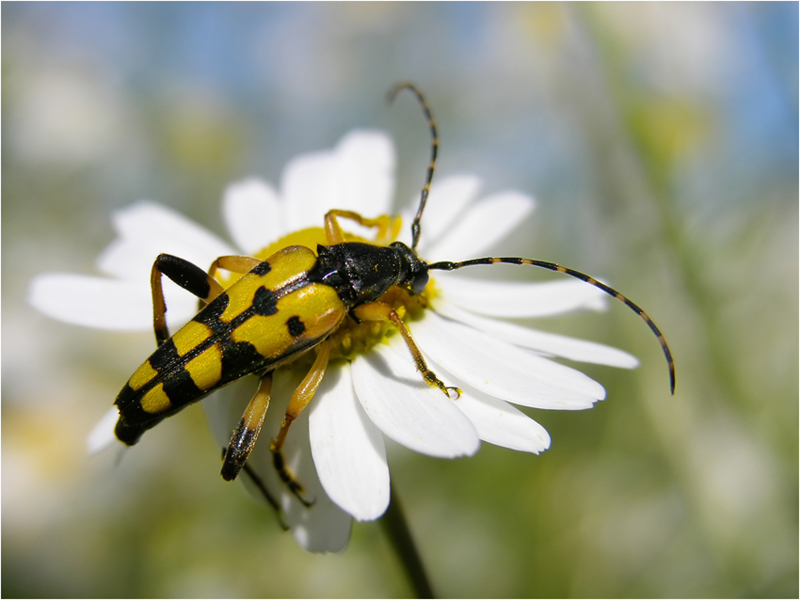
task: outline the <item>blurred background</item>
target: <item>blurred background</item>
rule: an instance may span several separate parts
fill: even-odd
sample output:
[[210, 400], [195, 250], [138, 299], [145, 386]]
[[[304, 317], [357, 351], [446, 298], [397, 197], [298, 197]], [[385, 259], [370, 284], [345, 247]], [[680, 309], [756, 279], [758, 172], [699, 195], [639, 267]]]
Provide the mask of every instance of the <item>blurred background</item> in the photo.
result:
[[[476, 457], [446, 462], [390, 447], [392, 475], [436, 590], [441, 596], [504, 597], [798, 596], [798, 7], [796, 3], [498, 4], [5, 3], [2, 8], [2, 596], [7, 597], [381, 597], [413, 594], [378, 523], [355, 524], [350, 548], [336, 556], [304, 553], [267, 510], [218, 476], [219, 456], [198, 405], [161, 425], [117, 467], [112, 458], [85, 456], [85, 438], [133, 370], [153, 348], [152, 334], [129, 335], [89, 330], [49, 320], [26, 304], [29, 278], [46, 270], [93, 274], [95, 257], [113, 238], [110, 213], [145, 197], [181, 211], [225, 238], [219, 203], [226, 184], [249, 175], [278, 183], [283, 165], [298, 153], [330, 148], [352, 128], [380, 128], [392, 134], [398, 147], [398, 198], [404, 202], [419, 193], [430, 142], [419, 108], [408, 97], [388, 108], [384, 92], [398, 80], [413, 80], [424, 90], [440, 126], [439, 177], [466, 172], [482, 177], [485, 193], [517, 188], [538, 198], [538, 210], [499, 251], [555, 261], [604, 278], [647, 309], [669, 338], [678, 366], [677, 394], [670, 398], [666, 368], [657, 343], [641, 321], [620, 305], [598, 313], [537, 321], [534, 326], [621, 347], [642, 359], [637, 371], [579, 365], [608, 389], [608, 400], [578, 414], [528, 410], [552, 434], [552, 449], [537, 457], [484, 445]], [[516, 277], [547, 280], [548, 274], [524, 272]]]

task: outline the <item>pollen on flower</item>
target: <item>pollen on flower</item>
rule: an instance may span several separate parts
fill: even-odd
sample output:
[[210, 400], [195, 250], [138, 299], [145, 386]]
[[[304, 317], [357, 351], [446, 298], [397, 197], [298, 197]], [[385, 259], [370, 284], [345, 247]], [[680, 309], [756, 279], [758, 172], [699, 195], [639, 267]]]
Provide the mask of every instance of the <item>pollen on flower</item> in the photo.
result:
[[[366, 353], [379, 343], [383, 343], [398, 332], [394, 326], [388, 323], [364, 321], [359, 323], [347, 318], [329, 339], [332, 343], [330, 359], [352, 360], [356, 355]], [[395, 286], [386, 292], [378, 301], [392, 306], [402, 320], [407, 322], [420, 319], [437, 293], [432, 278], [421, 295], [413, 295], [406, 290]], [[323, 227], [312, 227], [289, 233], [253, 255], [258, 258], [265, 260], [277, 252], [289, 246], [303, 246], [316, 251], [317, 245], [328, 245]], [[374, 239], [367, 239], [345, 231], [346, 240], [378, 244], [388, 244], [396, 239], [402, 225], [400, 217], [393, 218], [385, 217], [387, 224], [384, 235], [379, 235]], [[308, 361], [313, 361], [313, 354], [300, 356], [291, 366], [296, 366], [300, 369], [308, 369]], [[231, 274], [221, 282], [226, 286], [231, 285], [241, 275]]]
[[315, 251], [318, 244], [327, 245], [324, 228], [320, 227], [311, 227], [288, 234], [259, 251], [255, 253], [254, 257], [264, 260], [284, 248], [291, 246], [304, 246]]
[[[358, 354], [366, 353], [378, 344], [387, 341], [389, 337], [397, 334], [396, 328], [388, 323], [368, 322], [357, 323], [351, 319], [347, 319], [329, 339], [333, 342], [331, 358], [342, 358], [350, 360]], [[406, 322], [421, 318], [429, 303], [428, 294], [432, 287], [430, 282], [424, 292], [416, 296], [399, 287], [393, 287], [382, 296], [378, 301], [392, 306], [399, 316]]]

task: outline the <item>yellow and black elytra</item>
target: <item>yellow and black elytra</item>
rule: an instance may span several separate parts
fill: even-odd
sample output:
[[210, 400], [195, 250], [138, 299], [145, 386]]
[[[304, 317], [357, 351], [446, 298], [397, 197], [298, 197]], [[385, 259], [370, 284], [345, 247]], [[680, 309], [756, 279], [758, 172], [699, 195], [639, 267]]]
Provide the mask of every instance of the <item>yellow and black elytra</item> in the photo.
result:
[[[608, 286], [583, 273], [550, 262], [516, 257], [481, 258], [458, 262], [444, 261], [428, 264], [416, 255], [422, 217], [434, 172], [438, 145], [437, 128], [421, 92], [412, 84], [401, 84], [392, 91], [390, 98], [405, 88], [415, 95], [425, 113], [432, 139], [432, 151], [418, 210], [412, 224], [412, 245], [394, 241], [389, 246], [348, 240], [338, 220], [345, 219], [379, 230], [378, 238], [385, 238], [391, 222], [387, 216], [370, 219], [352, 211], [330, 210], [324, 220], [326, 245], [318, 245], [315, 252], [298, 244], [282, 248], [264, 260], [246, 256], [221, 256], [206, 271], [178, 257], [162, 254], [154, 261], [151, 278], [157, 350], [136, 370], [115, 400], [120, 413], [115, 433], [124, 444], [134, 445], [144, 432], [215, 390], [250, 373], [260, 376], [260, 382], [223, 455], [222, 477], [232, 481], [244, 466], [261, 429], [270, 401], [273, 371], [314, 349], [317, 354], [308, 373], [291, 397], [279, 432], [270, 446], [279, 477], [303, 503], [302, 487], [284, 466], [282, 448], [290, 426], [313, 397], [326, 371], [334, 345], [331, 336], [347, 321], [385, 323], [399, 330], [424, 381], [450, 397], [457, 397], [461, 390], [446, 386], [429, 368], [398, 312], [381, 298], [396, 286], [415, 296], [424, 292], [431, 270], [450, 271], [470, 266], [499, 264], [530, 265], [573, 276], [622, 301], [643, 319], [658, 338], [669, 367], [671, 392], [675, 389], [675, 368], [671, 352], [660, 330], [639, 306]], [[165, 320], [166, 308], [162, 288], [163, 275], [201, 299], [205, 306], [171, 338]], [[226, 289], [214, 277], [219, 268], [243, 276]]]

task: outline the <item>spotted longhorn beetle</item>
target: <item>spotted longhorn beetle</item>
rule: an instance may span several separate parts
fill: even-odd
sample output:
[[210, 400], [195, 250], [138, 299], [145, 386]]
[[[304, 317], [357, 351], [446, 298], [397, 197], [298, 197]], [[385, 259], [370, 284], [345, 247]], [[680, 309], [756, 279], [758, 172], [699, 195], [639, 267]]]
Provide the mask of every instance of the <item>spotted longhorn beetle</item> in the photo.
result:
[[[132, 375], [115, 400], [120, 415], [114, 432], [127, 445], [135, 445], [145, 431], [219, 388], [251, 373], [260, 377], [258, 388], [233, 433], [223, 458], [222, 477], [233, 481], [246, 462], [262, 427], [270, 400], [273, 372], [315, 348], [317, 354], [309, 371], [291, 397], [280, 430], [270, 447], [279, 477], [302, 503], [302, 487], [284, 465], [282, 449], [290, 425], [310, 402], [323, 378], [331, 356], [331, 336], [347, 320], [387, 323], [400, 332], [417, 368], [426, 383], [454, 399], [462, 392], [457, 388], [447, 386], [431, 371], [397, 310], [380, 299], [395, 285], [414, 296], [423, 293], [432, 270], [450, 271], [476, 265], [511, 264], [539, 267], [578, 278], [623, 302], [646, 322], [658, 339], [669, 366], [671, 393], [675, 386], [675, 368], [671, 352], [659, 328], [642, 309], [620, 293], [588, 275], [551, 262], [517, 257], [480, 258], [458, 262], [445, 261], [428, 264], [417, 255], [422, 215], [425, 208], [436, 163], [438, 144], [437, 128], [423, 95], [413, 84], [402, 83], [390, 91], [390, 102], [401, 89], [412, 91], [424, 111], [432, 139], [431, 156], [417, 211], [411, 226], [412, 246], [396, 241], [387, 246], [348, 240], [338, 221], [343, 218], [379, 230], [378, 238], [384, 237], [389, 227], [389, 217], [366, 218], [352, 211], [330, 210], [323, 221], [327, 245], [318, 245], [315, 252], [304, 246], [287, 246], [263, 260], [247, 256], [224, 256], [216, 259], [207, 272], [185, 260], [165, 253], [158, 256], [150, 272], [157, 349]], [[206, 305], [171, 338], [165, 320], [166, 308], [162, 288], [162, 275], [194, 294]], [[225, 290], [215, 277], [218, 268], [243, 275]]]

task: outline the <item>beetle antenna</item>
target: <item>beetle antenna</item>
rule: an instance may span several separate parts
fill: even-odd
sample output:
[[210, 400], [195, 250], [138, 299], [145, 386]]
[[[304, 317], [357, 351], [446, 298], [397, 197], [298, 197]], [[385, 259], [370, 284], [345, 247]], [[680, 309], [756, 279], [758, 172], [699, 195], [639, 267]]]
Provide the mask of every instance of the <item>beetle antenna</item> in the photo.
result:
[[433, 263], [428, 266], [428, 270], [439, 270], [450, 271], [476, 265], [491, 265], [499, 263], [504, 263], [518, 265], [528, 265], [543, 268], [548, 270], [565, 274], [583, 281], [599, 289], [622, 302], [639, 315], [647, 324], [658, 339], [667, 362], [669, 371], [671, 393], [674, 394], [676, 380], [674, 359], [663, 334], [650, 317], [636, 304], [614, 289], [586, 274], [551, 262], [515, 257], [487, 257], [458, 262], [444, 261]]
[[431, 159], [428, 166], [426, 180], [422, 189], [419, 207], [411, 226], [412, 234], [412, 243], [411, 248], [415, 250], [418, 244], [420, 235], [420, 225], [423, 212], [427, 201], [436, 163], [438, 148], [438, 135], [436, 125], [426, 101], [423, 95], [417, 87], [410, 83], [400, 83], [391, 89], [388, 95], [388, 100], [390, 104], [399, 92], [404, 89], [410, 90], [417, 98], [423, 110], [429, 126], [432, 139], [431, 154]]

